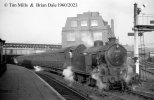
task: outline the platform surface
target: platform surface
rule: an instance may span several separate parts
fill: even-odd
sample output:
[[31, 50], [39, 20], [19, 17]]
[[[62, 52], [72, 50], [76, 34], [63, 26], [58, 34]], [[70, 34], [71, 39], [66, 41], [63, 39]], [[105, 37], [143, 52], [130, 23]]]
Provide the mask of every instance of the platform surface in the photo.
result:
[[0, 78], [0, 100], [64, 100], [64, 99], [60, 94], [47, 84], [39, 78], [36, 74], [29, 70], [20, 66], [19, 66], [8, 64], [7, 66], [7, 70]]

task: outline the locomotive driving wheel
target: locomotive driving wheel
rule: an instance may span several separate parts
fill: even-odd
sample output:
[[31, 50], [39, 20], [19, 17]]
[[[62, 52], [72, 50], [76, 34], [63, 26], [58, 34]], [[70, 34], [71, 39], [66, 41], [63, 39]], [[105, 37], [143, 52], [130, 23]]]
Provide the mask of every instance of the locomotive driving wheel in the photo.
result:
[[83, 76], [79, 75], [77, 75], [77, 78], [78, 82], [83, 83], [84, 79]]
[[78, 81], [78, 79], [77, 74], [74, 73], [73, 77], [74, 75], [74, 80], [77, 81]]
[[96, 85], [96, 80], [92, 78], [89, 79], [90, 83], [89, 85], [93, 87], [97, 86]]
[[86, 82], [87, 85], [90, 85], [90, 77], [87, 77]]
[[88, 85], [93, 87], [96, 86], [96, 80], [90, 77], [89, 76], [87, 83]]

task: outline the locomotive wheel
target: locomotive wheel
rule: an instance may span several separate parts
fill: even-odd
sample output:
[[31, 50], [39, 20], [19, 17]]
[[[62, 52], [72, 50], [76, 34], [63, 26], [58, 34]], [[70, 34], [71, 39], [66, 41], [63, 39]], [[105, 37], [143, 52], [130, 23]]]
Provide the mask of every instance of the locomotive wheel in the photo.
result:
[[90, 77], [89, 76], [87, 83], [87, 85], [92, 86], [92, 87], [96, 86], [96, 80]]
[[83, 83], [84, 80], [83, 76], [79, 75], [77, 75], [78, 82]]
[[78, 81], [78, 78], [76, 74], [72, 75], [74, 76], [74, 80], [77, 81]]
[[89, 85], [90, 85], [90, 78], [89, 76], [86, 80], [86, 84]]

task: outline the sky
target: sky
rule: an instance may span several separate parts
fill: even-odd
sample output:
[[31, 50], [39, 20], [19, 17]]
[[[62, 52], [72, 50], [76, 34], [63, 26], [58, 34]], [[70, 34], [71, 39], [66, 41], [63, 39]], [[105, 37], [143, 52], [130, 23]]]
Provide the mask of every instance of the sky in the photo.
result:
[[[137, 3], [139, 8], [140, 7], [144, 4], [148, 4], [147, 5], [144, 9], [142, 9], [141, 15], [146, 14], [149, 16], [152, 16], [148, 14], [153, 14], [152, 17], [148, 17], [144, 19], [144, 23], [146, 22], [145, 20], [150, 18], [154, 20], [154, 0], [0, 0], [0, 37], [8, 43], [25, 43], [46, 44], [57, 44], [61, 43], [61, 36], [62, 28], [63, 26], [64, 28], [67, 17], [76, 17], [78, 13], [79, 14], [90, 11], [93, 12], [99, 12], [103, 19], [103, 20], [108, 21], [109, 26], [110, 24], [110, 20], [114, 18], [115, 36], [119, 39], [120, 43], [125, 44], [133, 45], [134, 43], [134, 38], [135, 37], [131, 36], [126, 35], [130, 32], [134, 32], [132, 31], [133, 25], [133, 15], [134, 3]], [[145, 38], [145, 42], [146, 44], [150, 44], [154, 43], [154, 32], [145, 32], [144, 34]], [[45, 7], [36, 7], [36, 3], [43, 4], [52, 4], [57, 5], [56, 7], [47, 6]], [[75, 7], [61, 7], [57, 4], [61, 4], [64, 3], [71, 3], [75, 5]], [[20, 8], [19, 4], [24, 2], [25, 6]], [[139, 20], [143, 21], [142, 16]], [[33, 6], [30, 7], [31, 3]]]

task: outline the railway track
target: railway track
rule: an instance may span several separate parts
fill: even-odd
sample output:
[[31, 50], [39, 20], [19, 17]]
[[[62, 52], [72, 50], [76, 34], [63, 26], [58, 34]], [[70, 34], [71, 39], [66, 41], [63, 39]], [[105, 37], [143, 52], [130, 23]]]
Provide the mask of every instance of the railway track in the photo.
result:
[[154, 83], [154, 63], [149, 62], [145, 61], [144, 61], [140, 63], [140, 68], [141, 66], [140, 74], [141, 72], [140, 76], [142, 80], [152, 82], [153, 81]]
[[121, 92], [117, 91], [113, 91], [112, 94], [117, 95], [121, 98], [123, 99], [121, 100], [154, 100], [154, 98], [150, 96], [151, 95], [144, 93], [146, 92], [143, 93], [142, 91], [142, 93], [138, 91], [127, 91]]
[[55, 79], [56, 78], [51, 77], [51, 75], [49, 76], [48, 74], [42, 73], [37, 73], [40, 77], [44, 79], [50, 86], [54, 87], [54, 89], [55, 89], [67, 100], [89, 100], [87, 96], [80, 93], [71, 88], [64, 84], [63, 84]]
[[[99, 91], [98, 88], [94, 87], [90, 87], [88, 86], [74, 81], [71, 86], [73, 89], [74, 90], [75, 90], [77, 94], [79, 93], [83, 95], [84, 95], [84, 99], [82, 99], [82, 97], [79, 99], [75, 99], [78, 97], [72, 96], [71, 95], [70, 99], [67, 94], [66, 96], [64, 92], [64, 98], [65, 97], [69, 99], [66, 100], [103, 100], [101, 99], [106, 100], [148, 100], [146, 99], [150, 100], [154, 100], [154, 96], [153, 96], [154, 94], [146, 92], [140, 91]], [[68, 85], [65, 83], [67, 83], [63, 78], [63, 77], [55, 75], [54, 73], [52, 76], [57, 78], [53, 80], [58, 80], [62, 82], [59, 84], [63, 84], [64, 86]], [[49, 84], [51, 82], [48, 82], [51, 77], [44, 75], [46, 76], [42, 76], [45, 77], [45, 81], [46, 79]], [[51, 86], [54, 87], [58, 87], [56, 86]], [[47, 74], [51, 74], [53, 73], [49, 73]], [[64, 91], [62, 91], [63, 94]], [[61, 92], [61, 87], [60, 90]], [[70, 95], [69, 92], [68, 94]], [[66, 89], [62, 89], [64, 90]]]
[[141, 61], [140, 64], [142, 66], [146, 66], [147, 70], [149, 68], [154, 69], [154, 63], [146, 61]]
[[[38, 74], [38, 72], [36, 73], [46, 81], [53, 87], [65, 98], [67, 99], [65, 100], [99, 100], [99, 98], [101, 98], [100, 100], [125, 100], [123, 99], [122, 99], [119, 97], [115, 95], [112, 95], [106, 92], [102, 93], [99, 92], [97, 88], [90, 87], [86, 85], [84, 85], [74, 81], [71, 85], [71, 86], [65, 83], [69, 83], [67, 81], [63, 79], [63, 77], [50, 73], [45, 72], [45, 74], [43, 71], [43, 74], [39, 72]], [[71, 93], [68, 92], [65, 92], [65, 89], [63, 89], [63, 86], [70, 89], [68, 90], [71, 90]], [[62, 88], [56, 85], [58, 84], [62, 85]], [[75, 96], [77, 93], [77, 97], [72, 95], [74, 95], [73, 91], [74, 93], [75, 91]], [[53, 84], [51, 83], [54, 82]], [[64, 93], [68, 93], [66, 94]], [[80, 96], [82, 97], [79, 97]]]
[[154, 93], [150, 92], [137, 91], [131, 91], [130, 93], [139, 95], [144, 98], [147, 99], [149, 99], [154, 100]]

